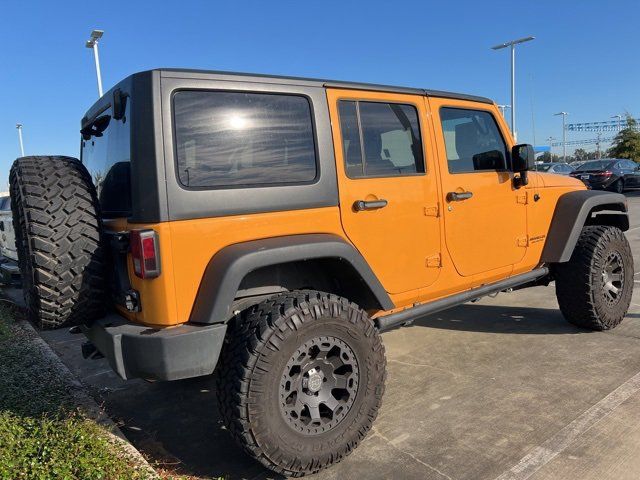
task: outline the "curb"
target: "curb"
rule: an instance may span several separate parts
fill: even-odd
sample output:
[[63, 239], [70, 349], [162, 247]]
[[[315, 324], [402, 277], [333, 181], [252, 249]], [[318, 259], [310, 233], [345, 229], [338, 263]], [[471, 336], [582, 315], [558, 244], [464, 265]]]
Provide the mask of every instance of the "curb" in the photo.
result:
[[[69, 395], [87, 417], [105, 428], [105, 432], [110, 441], [122, 448], [132, 461], [143, 471], [148, 474], [150, 478], [159, 479], [160, 477], [143, 456], [126, 438], [122, 431], [87, 392], [84, 386], [62, 361], [52, 349], [41, 337], [32, 325], [24, 317], [16, 320], [15, 325], [29, 333], [33, 345], [58, 371], [62, 380], [68, 383], [70, 387]], [[7, 297], [0, 288], [0, 296], [6, 302], [16, 307], [22, 314], [25, 308]]]

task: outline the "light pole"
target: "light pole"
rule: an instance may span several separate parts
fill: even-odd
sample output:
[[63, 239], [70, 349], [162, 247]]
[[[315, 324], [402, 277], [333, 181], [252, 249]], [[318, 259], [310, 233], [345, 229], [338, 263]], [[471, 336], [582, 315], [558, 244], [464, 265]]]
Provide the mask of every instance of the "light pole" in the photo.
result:
[[530, 36], [506, 42], [502, 44], [492, 47], [493, 50], [497, 50], [510, 47], [511, 51], [511, 128], [514, 141], [517, 141], [517, 135], [515, 115], [516, 108], [515, 107], [515, 45], [533, 40], [536, 37]]
[[562, 115], [563, 133], [563, 161], [566, 162], [566, 125], [565, 121], [568, 114], [568, 112], [561, 111], [553, 115], [556, 116]]
[[511, 106], [509, 105], [497, 105], [504, 119], [505, 117], [505, 110], [511, 108]]
[[610, 117], [613, 118], [617, 118], [618, 120], [618, 131], [622, 130], [622, 115], [618, 115], [620, 114]]
[[93, 50], [95, 62], [97, 78], [99, 97], [102, 97], [103, 93], [100, 67], [98, 49], [98, 40], [102, 37], [104, 32], [101, 30], [93, 30], [91, 33], [90, 39], [86, 41], [85, 47]]
[[18, 133], [21, 156], [24, 157], [25, 155], [24, 151], [24, 147], [22, 133], [22, 129], [23, 125], [21, 123], [17, 123], [16, 126]]

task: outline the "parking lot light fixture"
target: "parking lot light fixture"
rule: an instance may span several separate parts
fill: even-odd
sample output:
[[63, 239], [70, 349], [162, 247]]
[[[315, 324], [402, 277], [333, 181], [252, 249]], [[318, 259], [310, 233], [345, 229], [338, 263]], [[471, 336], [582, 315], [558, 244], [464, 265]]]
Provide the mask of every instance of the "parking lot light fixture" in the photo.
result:
[[18, 133], [20, 149], [21, 153], [21, 157], [25, 157], [24, 146], [23, 142], [22, 129], [23, 125], [21, 123], [17, 123], [16, 126]]
[[494, 50], [498, 50], [509, 47], [511, 51], [511, 128], [514, 141], [517, 141], [517, 135], [515, 113], [516, 108], [515, 105], [515, 45], [523, 43], [536, 39], [532, 36], [529, 36], [513, 40], [491, 47]]
[[93, 50], [96, 70], [99, 96], [101, 98], [103, 94], [102, 83], [100, 66], [98, 48], [98, 40], [103, 36], [104, 30], [93, 30], [91, 33], [90, 39], [86, 41], [85, 47]]
[[497, 106], [501, 113], [504, 119], [505, 114], [505, 110], [511, 108], [511, 106], [509, 105], [497, 105]]
[[562, 127], [563, 133], [563, 161], [566, 162], [566, 117], [569, 113], [567, 112], [562, 111], [555, 114], [554, 115], [554, 116], [558, 116], [562, 115], [563, 129]]
[[617, 118], [618, 120], [618, 131], [622, 130], [622, 115], [617, 114], [619, 115], [614, 115], [610, 118]]

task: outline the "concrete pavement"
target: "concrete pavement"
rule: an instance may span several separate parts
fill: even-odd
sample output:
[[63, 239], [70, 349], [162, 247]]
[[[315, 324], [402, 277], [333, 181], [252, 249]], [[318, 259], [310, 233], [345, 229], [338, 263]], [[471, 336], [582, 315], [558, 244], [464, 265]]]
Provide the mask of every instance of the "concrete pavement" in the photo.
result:
[[[630, 313], [621, 326], [610, 332], [586, 332], [569, 325], [558, 312], [553, 285], [504, 294], [423, 319], [411, 326], [384, 334], [389, 370], [384, 403], [373, 430], [360, 447], [342, 463], [312, 478], [323, 479], [508, 479], [640, 479], [640, 347], [640, 296], [636, 290]], [[42, 332], [43, 337], [75, 374], [89, 387], [133, 444], [145, 454], [177, 472], [204, 478], [274, 478], [273, 474], [240, 452], [222, 426], [217, 409], [214, 383], [210, 377], [169, 383], [124, 382], [115, 376], [103, 360], [85, 361], [80, 357], [81, 336], [71, 336], [65, 331]], [[629, 194], [632, 229], [627, 233], [634, 251], [636, 270], [640, 270], [640, 195]]]

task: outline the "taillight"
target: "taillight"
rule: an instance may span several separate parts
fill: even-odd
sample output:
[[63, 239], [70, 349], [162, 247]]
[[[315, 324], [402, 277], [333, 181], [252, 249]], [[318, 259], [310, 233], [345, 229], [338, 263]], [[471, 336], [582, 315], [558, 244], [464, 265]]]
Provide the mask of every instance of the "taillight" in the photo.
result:
[[135, 275], [143, 279], [154, 278], [160, 276], [160, 265], [158, 236], [154, 230], [130, 230], [130, 245]]
[[613, 173], [610, 171], [605, 171], [599, 174], [602, 176], [604, 176], [608, 177], [612, 175]]

